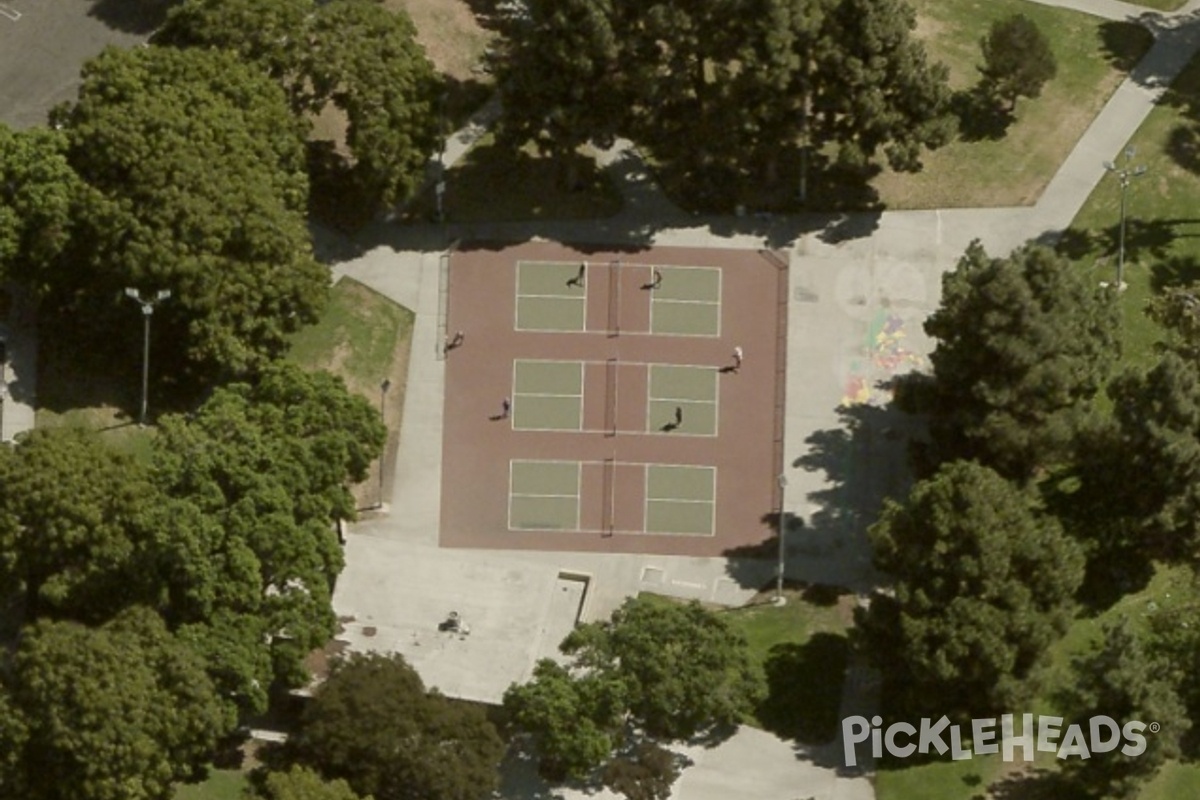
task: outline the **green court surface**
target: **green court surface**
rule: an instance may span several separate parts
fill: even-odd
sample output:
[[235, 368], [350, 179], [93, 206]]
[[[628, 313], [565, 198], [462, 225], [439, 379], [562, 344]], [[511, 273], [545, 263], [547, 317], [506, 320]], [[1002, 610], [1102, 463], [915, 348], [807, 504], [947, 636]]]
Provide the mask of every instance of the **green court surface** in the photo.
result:
[[[717, 434], [718, 406], [718, 371], [711, 367], [684, 366], [651, 364], [649, 373], [647, 411], [647, 431], [712, 436]], [[682, 419], [677, 423], [677, 408]]]
[[711, 467], [648, 465], [646, 469], [646, 501], [645, 530], [650, 533], [712, 536], [714, 529], [714, 509], [716, 470]]
[[659, 267], [663, 279], [654, 291], [651, 301], [650, 329], [653, 334], [704, 336], [719, 336], [721, 319], [721, 269], [708, 267]]
[[577, 431], [582, 428], [583, 363], [576, 361], [540, 361], [518, 360], [514, 361], [512, 427], [519, 430], [556, 430]]
[[510, 462], [510, 483], [509, 528], [516, 530], [579, 530], [580, 463], [569, 461], [523, 461], [515, 460]]
[[572, 283], [578, 278], [581, 262], [522, 262], [517, 263], [515, 330], [579, 332], [586, 328], [586, 274], [579, 286]]

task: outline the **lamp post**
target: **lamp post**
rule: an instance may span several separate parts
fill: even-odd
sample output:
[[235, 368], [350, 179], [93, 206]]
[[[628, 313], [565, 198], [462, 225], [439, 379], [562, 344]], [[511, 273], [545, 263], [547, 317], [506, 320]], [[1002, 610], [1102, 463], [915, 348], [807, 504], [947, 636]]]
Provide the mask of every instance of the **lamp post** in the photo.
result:
[[785, 564], [785, 540], [787, 528], [786, 519], [786, 505], [785, 500], [788, 481], [785, 473], [780, 473], [777, 478], [780, 494], [778, 522], [778, 531], [779, 541], [775, 596], [773, 601], [775, 605], [781, 606], [787, 602], [783, 595], [783, 588]]
[[[384, 506], [385, 469], [387, 452], [387, 441], [385, 432], [385, 440], [384, 449], [380, 457], [379, 474], [379, 507], [381, 510]], [[381, 401], [380, 405], [381, 417], [384, 421], [386, 431], [386, 399], [387, 393], [390, 387], [390, 379], [385, 378], [380, 384], [381, 394]]]
[[139, 418], [139, 426], [144, 426], [146, 422], [148, 403], [148, 377], [149, 355], [150, 325], [155, 305], [171, 297], [170, 290], [160, 290], [152, 298], [144, 299], [136, 288], [125, 288], [125, 294], [141, 306], [144, 322], [143, 363], [141, 408]]
[[1119, 244], [1117, 282], [1117, 291], [1120, 292], [1127, 288], [1123, 279], [1124, 272], [1127, 193], [1132, 180], [1146, 174], [1147, 168], [1142, 165], [1134, 167], [1130, 165], [1135, 153], [1134, 147], [1128, 146], [1124, 152], [1126, 165], [1119, 167], [1112, 161], [1107, 161], [1102, 164], [1106, 170], [1117, 175], [1121, 189], [1120, 202]]

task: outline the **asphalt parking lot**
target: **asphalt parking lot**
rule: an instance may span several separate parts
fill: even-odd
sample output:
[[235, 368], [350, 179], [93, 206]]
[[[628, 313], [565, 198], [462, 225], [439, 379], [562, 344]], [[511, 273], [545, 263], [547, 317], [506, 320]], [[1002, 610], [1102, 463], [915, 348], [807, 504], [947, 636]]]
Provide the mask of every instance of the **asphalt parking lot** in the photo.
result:
[[44, 123], [51, 108], [75, 97], [81, 65], [110, 45], [133, 46], [143, 41], [159, 22], [168, 3], [157, 0], [0, 0], [0, 121], [14, 128], [25, 129]]

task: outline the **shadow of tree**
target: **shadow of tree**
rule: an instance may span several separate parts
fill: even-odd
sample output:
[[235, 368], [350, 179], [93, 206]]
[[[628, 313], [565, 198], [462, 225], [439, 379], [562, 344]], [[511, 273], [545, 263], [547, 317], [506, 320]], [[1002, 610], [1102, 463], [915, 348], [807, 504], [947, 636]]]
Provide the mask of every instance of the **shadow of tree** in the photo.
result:
[[988, 787], [990, 800], [1083, 800], [1084, 796], [1071, 790], [1061, 775], [1048, 769], [1040, 768], [1030, 768], [1023, 771], [1003, 777]]
[[1175, 126], [1170, 132], [1165, 147], [1165, 151], [1178, 166], [1194, 174], [1200, 174], [1200, 125], [1189, 123]]
[[1150, 269], [1151, 287], [1157, 294], [1168, 288], [1185, 286], [1200, 281], [1200, 260], [1195, 256], [1175, 256], [1159, 261], [1152, 265]]
[[162, 25], [170, 9], [183, 0], [94, 0], [88, 15], [99, 20], [111, 29], [134, 34], [149, 34]]
[[769, 732], [803, 744], [818, 745], [832, 741], [837, 735], [844, 677], [849, 655], [847, 636], [821, 632], [815, 634], [803, 644], [793, 642], [777, 644], [771, 648], [764, 665], [769, 692], [757, 711], [757, 715]]
[[1002, 105], [981, 82], [971, 89], [955, 91], [951, 100], [951, 110], [958, 119], [959, 137], [964, 141], [971, 142], [1000, 140], [1006, 136], [1009, 128], [1015, 120], [1013, 113]]
[[[1142, 260], [1167, 260], [1172, 243], [1178, 240], [1200, 236], [1200, 233], [1187, 233], [1180, 229], [1200, 222], [1199, 218], [1141, 219], [1135, 216], [1126, 216], [1125, 249], [1127, 263]], [[1082, 259], [1090, 254], [1103, 255], [1114, 255], [1118, 252], [1120, 241], [1120, 220], [1115, 218], [1112, 224], [1103, 228], [1086, 230], [1068, 229], [1056, 241], [1056, 251], [1074, 260]]]
[[1153, 34], [1143, 25], [1127, 21], [1105, 21], [1100, 24], [1097, 32], [1103, 57], [1115, 68], [1127, 73], [1134, 68], [1152, 44], [1154, 39]]

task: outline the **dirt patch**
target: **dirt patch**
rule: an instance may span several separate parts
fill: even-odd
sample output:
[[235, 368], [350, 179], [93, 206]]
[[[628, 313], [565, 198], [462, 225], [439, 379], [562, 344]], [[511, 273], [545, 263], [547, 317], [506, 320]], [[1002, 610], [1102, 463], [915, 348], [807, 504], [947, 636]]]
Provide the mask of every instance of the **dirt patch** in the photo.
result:
[[468, 5], [460, 0], [385, 0], [384, 6], [392, 10], [405, 10], [417, 28], [417, 38], [438, 71], [461, 81], [481, 77], [479, 62], [495, 35], [482, 27]]

